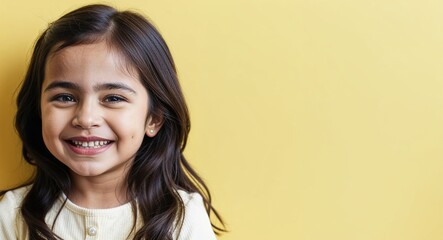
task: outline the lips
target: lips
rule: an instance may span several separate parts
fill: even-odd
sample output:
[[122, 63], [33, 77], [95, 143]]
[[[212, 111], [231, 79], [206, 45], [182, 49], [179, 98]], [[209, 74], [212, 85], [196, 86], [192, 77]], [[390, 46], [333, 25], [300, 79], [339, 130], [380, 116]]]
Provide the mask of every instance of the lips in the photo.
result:
[[93, 155], [98, 154], [106, 150], [111, 146], [114, 141], [111, 140], [98, 137], [75, 137], [64, 140], [67, 142], [67, 143], [70, 149], [77, 154], [84, 155]]

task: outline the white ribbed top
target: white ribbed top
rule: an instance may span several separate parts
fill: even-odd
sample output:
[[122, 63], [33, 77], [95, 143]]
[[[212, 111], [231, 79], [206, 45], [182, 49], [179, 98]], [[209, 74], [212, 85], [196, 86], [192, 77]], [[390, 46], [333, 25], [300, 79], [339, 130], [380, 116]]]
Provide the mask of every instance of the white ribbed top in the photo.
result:
[[[45, 219], [47, 223], [57, 235], [67, 240], [84, 239], [92, 239], [96, 240], [103, 239], [132, 239], [133, 235], [129, 235], [133, 226], [134, 216], [130, 202], [114, 208], [104, 209], [89, 209], [78, 206], [67, 200], [56, 221], [54, 227], [52, 225], [59, 209], [62, 205], [65, 197], [61, 196], [48, 213]], [[204, 206], [202, 198], [198, 193], [187, 193], [183, 191], [178, 191], [185, 204], [185, 217], [182, 229], [179, 238], [174, 237], [174, 239], [183, 240], [211, 240], [216, 239], [206, 212]], [[20, 214], [19, 207], [28, 188], [21, 188], [6, 193], [0, 203], [0, 239], [27, 239], [27, 229]], [[143, 223], [138, 221], [137, 226]]]

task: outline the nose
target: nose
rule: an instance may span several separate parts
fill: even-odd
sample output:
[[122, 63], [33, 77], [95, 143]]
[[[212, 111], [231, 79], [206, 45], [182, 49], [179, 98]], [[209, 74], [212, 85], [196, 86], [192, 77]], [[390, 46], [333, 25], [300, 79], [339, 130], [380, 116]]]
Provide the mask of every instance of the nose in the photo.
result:
[[72, 125], [77, 128], [85, 129], [89, 129], [93, 128], [98, 127], [100, 126], [102, 122], [102, 118], [100, 112], [99, 106], [96, 104], [91, 100], [88, 100], [80, 102], [75, 112], [75, 116], [72, 120]]

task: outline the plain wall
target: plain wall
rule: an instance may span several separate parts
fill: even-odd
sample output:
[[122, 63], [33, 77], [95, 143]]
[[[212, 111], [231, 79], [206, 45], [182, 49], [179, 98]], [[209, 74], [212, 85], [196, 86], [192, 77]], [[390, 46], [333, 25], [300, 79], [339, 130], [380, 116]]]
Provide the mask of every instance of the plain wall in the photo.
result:
[[[192, 119], [192, 129], [186, 154], [190, 161], [206, 180], [212, 191], [215, 205], [226, 219], [231, 232], [220, 240], [274, 239], [321, 240], [325, 239], [352, 240], [382, 239], [393, 240], [443, 239], [443, 2], [438, 0], [351, 0], [242, 0], [136, 1], [108, 1], [121, 9], [138, 9], [150, 18], [160, 30], [170, 46], [189, 105]], [[0, 132], [0, 188], [10, 187], [22, 181], [30, 173], [20, 156], [20, 143], [13, 127], [15, 91], [24, 75], [34, 41], [48, 24], [70, 10], [92, 1], [43, 0], [35, 1], [3, 0], [0, 4]]]

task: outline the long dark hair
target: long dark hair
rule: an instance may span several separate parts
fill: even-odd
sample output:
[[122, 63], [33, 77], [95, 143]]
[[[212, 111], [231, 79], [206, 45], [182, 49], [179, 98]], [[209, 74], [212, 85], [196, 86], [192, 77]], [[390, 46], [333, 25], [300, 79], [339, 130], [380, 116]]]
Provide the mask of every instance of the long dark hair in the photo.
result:
[[[213, 214], [223, 226], [223, 221], [211, 204], [211, 197], [208, 189], [203, 181], [187, 162], [183, 154], [190, 128], [189, 113], [179, 84], [173, 59], [165, 42], [155, 27], [140, 14], [128, 11], [119, 11], [107, 5], [88, 5], [68, 13], [50, 25], [37, 40], [26, 76], [17, 98], [17, 110], [15, 126], [23, 143], [22, 153], [26, 161], [36, 166], [35, 174], [31, 180], [30, 189], [23, 201], [21, 212], [28, 227], [30, 239], [59, 239], [45, 223], [45, 217], [61, 193], [68, 193], [71, 186], [69, 169], [54, 157], [45, 146], [42, 136], [42, 124], [40, 106], [40, 98], [46, 60], [51, 53], [75, 45], [105, 41], [120, 52], [138, 72], [141, 81], [148, 91], [150, 98], [149, 115], [163, 119], [163, 126], [154, 138], [145, 137], [141, 146], [135, 157], [127, 177], [128, 193], [134, 210], [139, 210], [143, 224], [140, 229], [135, 229], [135, 239], [172, 239], [172, 233], [180, 228], [184, 215], [184, 204], [178, 194], [177, 190], [200, 193], [203, 197], [208, 215]], [[224, 227], [212, 225], [216, 233], [224, 232]]]

